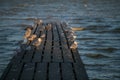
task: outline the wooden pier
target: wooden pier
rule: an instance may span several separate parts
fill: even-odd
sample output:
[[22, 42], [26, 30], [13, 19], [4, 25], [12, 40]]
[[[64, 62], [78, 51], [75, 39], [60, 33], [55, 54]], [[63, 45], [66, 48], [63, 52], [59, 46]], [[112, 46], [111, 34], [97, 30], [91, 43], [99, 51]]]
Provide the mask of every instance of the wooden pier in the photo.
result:
[[[74, 42], [74, 38], [70, 39], [70, 37], [69, 37], [72, 31], [67, 26], [65, 23], [61, 23], [51, 22], [50, 23], [35, 24], [32, 31], [31, 35], [34, 34], [38, 36], [36, 37], [41, 37], [41, 35], [45, 34], [45, 37], [42, 38], [42, 41], [39, 47], [32, 46], [33, 42], [31, 41], [27, 42], [27, 44], [21, 44], [20, 49], [17, 53], [11, 60], [4, 72], [0, 79], [1, 80], [88, 80], [88, 78], [84, 65], [81, 60], [77, 49], [71, 49], [70, 47]], [[48, 28], [44, 26], [48, 26], [48, 24], [50, 24], [51, 28], [48, 27]]]

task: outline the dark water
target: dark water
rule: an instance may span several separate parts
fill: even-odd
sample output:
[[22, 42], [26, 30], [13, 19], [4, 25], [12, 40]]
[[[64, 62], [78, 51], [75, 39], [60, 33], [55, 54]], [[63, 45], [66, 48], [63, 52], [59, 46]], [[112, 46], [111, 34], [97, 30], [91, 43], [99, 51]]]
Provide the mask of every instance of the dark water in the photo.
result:
[[71, 27], [77, 27], [84, 28], [83, 30], [79, 31], [75, 31], [75, 32], [77, 36], [77, 40], [75, 40], [79, 42], [79, 48], [78, 48], [82, 59], [85, 65], [90, 80], [120, 80], [120, 9], [119, 4], [120, 6], [120, 0], [0, 0], [0, 76], [8, 63], [15, 53], [14, 49], [16, 49], [18, 45], [17, 44], [19, 40], [22, 40], [22, 37], [24, 33], [24, 30], [23, 30], [26, 26], [33, 25], [33, 22], [34, 18], [39, 18], [44, 20], [45, 21], [53, 20], [56, 21], [64, 21]]

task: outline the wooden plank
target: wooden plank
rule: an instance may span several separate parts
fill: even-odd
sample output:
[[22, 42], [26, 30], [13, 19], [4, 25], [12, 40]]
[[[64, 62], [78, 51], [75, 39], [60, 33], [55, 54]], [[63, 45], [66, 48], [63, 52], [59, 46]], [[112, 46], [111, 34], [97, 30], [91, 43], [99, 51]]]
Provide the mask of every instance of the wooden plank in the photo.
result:
[[54, 47], [53, 52], [53, 57], [52, 61], [55, 62], [63, 62], [63, 59], [62, 58], [60, 49], [56, 47]]
[[67, 36], [69, 36], [69, 34], [68, 33], [64, 33], [66, 32], [64, 31], [66, 26], [68, 25], [64, 24], [60, 24], [63, 26], [61, 26], [66, 38], [66, 40], [68, 44], [70, 50], [71, 50], [72, 54], [73, 57], [75, 62], [78, 63], [83, 64], [83, 63], [77, 50], [78, 49], [73, 50], [71, 49], [70, 48], [71, 43], [72, 42], [68, 41]]
[[64, 62], [73, 62], [73, 57], [71, 52], [68, 47], [67, 42], [65, 37], [65, 33], [64, 35], [62, 28], [60, 26], [62, 25], [58, 24], [57, 29], [60, 36], [61, 47], [62, 49], [63, 54]]
[[49, 80], [61, 80], [60, 71], [59, 63], [50, 63], [49, 66]]
[[44, 52], [43, 58], [43, 62], [51, 62], [51, 55], [52, 43], [52, 34], [51, 30], [47, 31], [46, 32], [46, 40]]
[[52, 40], [52, 31], [50, 30], [48, 31], [47, 32], [47, 41], [51, 42]]
[[71, 40], [70, 42], [67, 37], [70, 34], [66, 33], [64, 27], [67, 27], [66, 24], [54, 23], [52, 25], [52, 29], [50, 30], [45, 30], [41, 31], [41, 29], [43, 25], [39, 25], [39, 27], [37, 23], [35, 26], [36, 26], [33, 31], [32, 34], [36, 34], [38, 38], [39, 37], [43, 34], [45, 34], [46, 37], [41, 40], [43, 40], [40, 46], [39, 45], [39, 49], [37, 49], [34, 47], [28, 50], [28, 48], [26, 51], [26, 47], [27, 47], [33, 43], [23, 46], [23, 50], [19, 52], [18, 53], [11, 61], [6, 69], [4, 73], [0, 79], [3, 80], [88, 80], [88, 77], [81, 59], [80, 57], [77, 49], [74, 50], [70, 49]]
[[22, 62], [31, 62], [32, 60], [33, 55], [34, 51], [34, 47], [31, 47], [31, 49], [26, 51], [26, 54], [25, 54], [23, 59]]
[[35, 75], [34, 80], [46, 80], [47, 78], [47, 63], [38, 63], [37, 66]]
[[32, 62], [41, 62], [42, 55], [42, 51], [40, 50], [35, 50], [35, 53], [33, 57]]
[[6, 80], [18, 80], [19, 78], [20, 73], [22, 69], [23, 65], [21, 62], [20, 64], [16, 64], [12, 65], [11, 69], [10, 70], [5, 79]]
[[63, 62], [62, 51], [61, 53], [60, 45], [59, 40], [60, 42], [59, 37], [59, 35], [57, 31], [56, 24], [55, 24], [53, 28], [53, 38], [54, 36], [53, 41], [53, 55], [52, 53], [53, 57], [52, 61], [55, 62]]
[[51, 49], [45, 49], [44, 52], [43, 58], [43, 62], [51, 62]]
[[65, 62], [74, 62], [73, 59], [73, 58], [70, 51], [62, 46], [63, 55], [64, 61]]
[[73, 63], [74, 68], [76, 75], [77, 80], [89, 80], [88, 77], [88, 76], [85, 70], [84, 66], [77, 63]]
[[[35, 53], [34, 53], [32, 62], [41, 62], [42, 60], [43, 48], [44, 48], [45, 38], [42, 38], [42, 41], [38, 49], [35, 49]], [[43, 25], [39, 25], [38, 28], [37, 34], [39, 38], [41, 35], [46, 34], [46, 30], [43, 30], [44, 25], [43, 27]], [[44, 31], [41, 31], [42, 30]], [[47, 35], [45, 35], [45, 36], [46, 36]]]
[[25, 51], [23, 50], [19, 52], [12, 58], [11, 62], [15, 64], [19, 64], [22, 60], [23, 57], [25, 53]]
[[71, 63], [62, 63], [62, 76], [63, 80], [75, 80], [75, 79], [72, 66]]
[[78, 64], [83, 65], [83, 63], [81, 59], [77, 49], [73, 50], [71, 50], [72, 52], [76, 63], [80, 63]]
[[[59, 43], [59, 35], [57, 31], [57, 26], [56, 28], [57, 24], [53, 24], [54, 28], [53, 26], [53, 37], [54, 41]], [[59, 44], [58, 43], [58, 45], [59, 45]]]
[[27, 63], [24, 65], [23, 72], [21, 74], [20, 80], [33, 80], [34, 71], [35, 65], [35, 63]]
[[[33, 58], [35, 48], [31, 46], [32, 43], [30, 41], [28, 45], [26, 45], [25, 50], [25, 54], [24, 54], [22, 62], [31, 62], [32, 60], [32, 56]], [[38, 28], [39, 30], [38, 25], [39, 24], [34, 24], [33, 29], [31, 35], [34, 34], [36, 34], [38, 37], [37, 32]], [[29, 49], [27, 51], [26, 49], [29, 47]]]

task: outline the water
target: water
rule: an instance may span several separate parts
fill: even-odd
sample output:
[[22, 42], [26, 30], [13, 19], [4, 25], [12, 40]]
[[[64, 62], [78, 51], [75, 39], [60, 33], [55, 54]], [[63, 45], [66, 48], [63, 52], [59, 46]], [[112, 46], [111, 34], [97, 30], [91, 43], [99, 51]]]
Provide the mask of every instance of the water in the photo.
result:
[[71, 27], [77, 27], [84, 28], [83, 30], [79, 31], [75, 31], [75, 32], [77, 36], [76, 42], [77, 40], [79, 42], [78, 49], [80, 53], [82, 59], [85, 65], [90, 80], [120, 80], [120, 43], [120, 13], [120, 9], [119, 4], [120, 6], [120, 1], [118, 0], [63, 0], [65, 1], [59, 0], [18, 0], [10, 0], [12, 1], [6, 0], [0, 0], [0, 76], [12, 57], [14, 56], [15, 52], [14, 50], [16, 49], [18, 45], [18, 41], [22, 40], [22, 37], [24, 33], [24, 29], [26, 26], [33, 25], [33, 22], [34, 18], [38, 18], [37, 17], [46, 21], [52, 20], [57, 21], [64, 21]]

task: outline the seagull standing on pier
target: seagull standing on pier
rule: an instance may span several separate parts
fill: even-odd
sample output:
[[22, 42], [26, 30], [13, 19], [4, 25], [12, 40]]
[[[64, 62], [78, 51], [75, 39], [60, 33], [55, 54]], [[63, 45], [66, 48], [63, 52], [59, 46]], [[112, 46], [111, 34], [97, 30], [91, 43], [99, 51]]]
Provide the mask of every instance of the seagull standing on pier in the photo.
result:
[[34, 34], [32, 35], [27, 39], [30, 41], [32, 41], [38, 36]]
[[69, 33], [69, 30], [65, 29], [64, 31], [65, 33]]
[[28, 27], [25, 29], [26, 31], [24, 35], [24, 38], [28, 38], [30, 36], [33, 29], [32, 27]]
[[76, 49], [78, 46], [76, 40], [70, 47], [70, 49]]
[[43, 20], [37, 20], [37, 24], [40, 25], [43, 23]]
[[39, 37], [44, 38], [45, 38], [45, 34], [43, 34]]
[[28, 40], [28, 39], [30, 36], [33, 29], [32, 27], [28, 27], [25, 29], [26, 31], [24, 35], [23, 45], [24, 44], [26, 44]]
[[42, 39], [40, 38], [36, 38], [38, 39], [34, 40], [32, 45], [35, 46], [38, 50], [38, 48], [40, 45], [42, 41]]
[[68, 34], [68, 38], [67, 36], [68, 40], [73, 41], [77, 38], [76, 37], [73, 31], [70, 31]]

